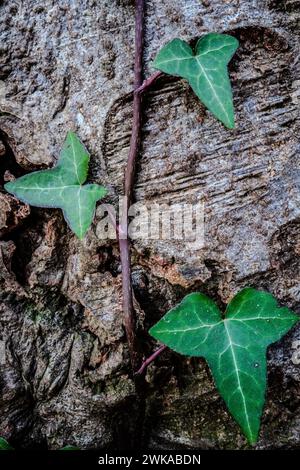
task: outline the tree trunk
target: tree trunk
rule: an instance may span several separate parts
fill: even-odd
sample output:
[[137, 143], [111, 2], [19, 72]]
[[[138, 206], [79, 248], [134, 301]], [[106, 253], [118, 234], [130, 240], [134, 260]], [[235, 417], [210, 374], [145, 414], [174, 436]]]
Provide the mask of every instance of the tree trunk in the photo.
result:
[[[299, 169], [297, 160], [299, 127], [299, 0], [189, 0], [150, 0], [146, 1], [145, 76], [152, 74], [151, 62], [160, 47], [175, 36], [193, 42], [202, 34], [213, 31], [231, 33], [240, 40], [240, 47], [230, 66], [237, 125], [235, 131], [228, 131], [203, 108], [185, 81], [163, 76], [144, 100], [143, 141], [138, 163], [134, 200], [150, 203], [181, 203], [204, 199], [205, 219], [205, 246], [194, 251], [178, 240], [135, 240], [132, 246], [133, 279], [143, 351], [146, 356], [157, 347], [147, 333], [149, 327], [186, 294], [197, 289], [213, 297], [222, 308], [241, 287], [250, 286], [270, 291], [285, 305], [296, 311], [300, 304]], [[205, 362], [166, 351], [150, 366], [142, 392], [137, 392], [130, 370], [128, 351], [122, 323], [120, 262], [117, 242], [99, 239], [100, 212], [83, 242], [76, 239], [67, 228], [60, 211], [30, 208], [0, 191], [0, 434], [17, 447], [58, 448], [69, 443], [84, 448], [147, 446], [151, 448], [246, 448], [246, 442], [217, 392]], [[0, 117], [1, 140], [0, 153], [1, 184], [12, 175], [19, 176], [28, 171], [49, 167], [55, 162], [67, 130], [74, 130], [91, 152], [90, 181], [106, 184], [110, 191], [110, 201], [117, 202], [117, 195], [122, 193], [131, 126], [134, 43], [134, 2], [127, 0], [96, 1], [92, 0], [5, 0], [0, 3], [1, 34]], [[268, 391], [258, 448], [300, 448], [300, 367], [296, 348], [300, 339], [300, 327], [296, 327], [280, 342], [268, 349]]]

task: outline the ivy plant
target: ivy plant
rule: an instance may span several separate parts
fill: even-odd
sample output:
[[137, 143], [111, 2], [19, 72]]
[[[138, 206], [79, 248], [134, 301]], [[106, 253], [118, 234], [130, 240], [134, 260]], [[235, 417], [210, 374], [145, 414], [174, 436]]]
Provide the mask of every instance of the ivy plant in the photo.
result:
[[194, 92], [205, 106], [211, 111], [213, 115], [223, 123], [227, 128], [234, 128], [234, 114], [231, 85], [228, 74], [227, 66], [239, 45], [238, 40], [232, 36], [224, 34], [211, 33], [206, 35], [197, 42], [194, 51], [187, 42], [177, 38], [173, 40], [163, 47], [156, 57], [153, 64], [154, 68], [166, 73], [187, 79]]
[[5, 189], [22, 201], [33, 206], [42, 207], [58, 208], [62, 209], [65, 218], [72, 231], [81, 239], [84, 237], [93, 220], [96, 202], [105, 196], [107, 192], [106, 188], [97, 184], [84, 184], [87, 178], [89, 159], [89, 154], [74, 132], [68, 132], [57, 163], [54, 168], [31, 173], [5, 184]]
[[155, 325], [150, 330], [151, 335], [175, 351], [184, 355], [204, 357], [209, 366], [216, 385], [230, 412], [238, 423], [250, 443], [254, 444], [257, 440], [265, 397], [266, 385], [266, 350], [270, 344], [279, 340], [300, 319], [287, 308], [278, 307], [276, 300], [271, 294], [251, 288], [245, 288], [236, 295], [227, 306], [224, 317], [213, 300], [201, 293], [193, 293], [186, 296], [181, 303], [171, 310]]

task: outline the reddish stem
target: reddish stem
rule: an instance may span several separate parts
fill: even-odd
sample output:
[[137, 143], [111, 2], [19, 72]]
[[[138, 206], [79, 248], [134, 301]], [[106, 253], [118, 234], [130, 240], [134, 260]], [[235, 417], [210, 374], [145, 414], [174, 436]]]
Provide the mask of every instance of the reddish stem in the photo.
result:
[[151, 363], [168, 347], [164, 345], [162, 345], [150, 356], [144, 361], [139, 369], [135, 374], [136, 375], [141, 375], [149, 365]]
[[[128, 207], [132, 200], [133, 189], [135, 170], [135, 165], [139, 147], [141, 131], [141, 124], [142, 104], [140, 94], [134, 92], [133, 101], [133, 111], [132, 132], [130, 142], [130, 147], [125, 174], [125, 203], [123, 209], [120, 223], [119, 238], [120, 255], [122, 270], [122, 283], [124, 323], [132, 367], [135, 371], [139, 359], [138, 354], [137, 341], [135, 333], [135, 314], [133, 304], [133, 300], [131, 276], [130, 245], [128, 238]], [[135, 5], [135, 54], [134, 77], [134, 90], [137, 90], [143, 82], [142, 75], [143, 32], [144, 20], [144, 0], [136, 0]]]
[[133, 92], [136, 94], [141, 94], [147, 91], [154, 83], [157, 79], [163, 75], [163, 73], [159, 71], [158, 71], [153, 74], [147, 79], [145, 79], [140, 87]]

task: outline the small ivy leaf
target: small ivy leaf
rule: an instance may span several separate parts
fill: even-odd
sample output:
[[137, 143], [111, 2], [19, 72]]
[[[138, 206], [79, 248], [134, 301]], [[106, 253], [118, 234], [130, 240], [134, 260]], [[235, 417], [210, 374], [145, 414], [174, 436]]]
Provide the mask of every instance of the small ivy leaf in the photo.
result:
[[0, 450], [14, 450], [14, 449], [4, 438], [0, 437]]
[[205, 358], [209, 365], [216, 385], [229, 410], [238, 423], [251, 445], [257, 441], [266, 388], [266, 352], [267, 346], [281, 338], [293, 325], [299, 321], [298, 317], [287, 308], [278, 308], [276, 300], [271, 294], [250, 288], [245, 288], [232, 299], [227, 308], [223, 320], [220, 310], [212, 300], [200, 293], [194, 293], [186, 296], [180, 304], [170, 311], [155, 325], [150, 330], [150, 334], [155, 338], [179, 353], [191, 356], [201, 356]]
[[81, 239], [82, 239], [90, 226], [94, 216], [96, 202], [105, 196], [107, 192], [105, 187], [95, 184], [89, 184], [83, 185], [87, 178], [89, 159], [89, 154], [74, 132], [68, 132], [67, 136], [62, 148], [59, 160], [54, 168], [46, 170], [37, 171], [19, 178], [14, 181], [5, 184], [5, 189], [22, 201], [33, 206], [44, 207], [59, 208], [63, 210], [64, 216], [72, 231]]
[[231, 85], [228, 74], [227, 65], [238, 47], [239, 43], [237, 39], [229, 35], [223, 34], [209, 33], [202, 38], [196, 43], [195, 52], [185, 41], [178, 39], [174, 39], [161, 49], [154, 60], [153, 67], [168, 74], [182, 77], [188, 80], [194, 92], [208, 109], [212, 112], [214, 116], [222, 122], [226, 127], [231, 129], [235, 127]]

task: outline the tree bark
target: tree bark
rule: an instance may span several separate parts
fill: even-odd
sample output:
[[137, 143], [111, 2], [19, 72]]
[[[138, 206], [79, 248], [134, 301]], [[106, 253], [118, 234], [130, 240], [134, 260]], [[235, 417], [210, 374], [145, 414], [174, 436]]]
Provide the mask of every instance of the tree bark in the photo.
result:
[[[228, 131], [205, 110], [184, 80], [160, 77], [145, 98], [142, 143], [137, 169], [134, 200], [145, 203], [189, 203], [204, 200], [205, 220], [205, 246], [193, 251], [181, 240], [135, 240], [132, 244], [132, 268], [138, 327], [146, 357], [157, 348], [146, 331], [188, 292], [199, 290], [213, 297], [222, 308], [241, 287], [250, 286], [270, 291], [283, 303], [298, 313], [300, 304], [299, 169], [297, 159], [299, 151], [299, 2], [295, 0], [209, 1], [146, 1], [146, 27], [144, 65], [144, 77], [152, 75], [151, 61], [163, 44], [177, 36], [193, 43], [201, 35], [211, 31], [231, 33], [239, 39], [240, 47], [230, 66], [236, 114], [236, 130]], [[58, 448], [68, 444], [86, 448], [145, 446], [151, 448], [193, 448], [238, 449], [248, 446], [217, 392], [205, 362], [166, 351], [149, 367], [142, 395], [136, 393], [122, 321], [120, 260], [117, 241], [99, 240], [100, 212], [84, 240], [79, 242], [67, 228], [60, 211], [29, 208], [0, 191], [0, 434], [18, 448]], [[108, 186], [111, 200], [117, 203], [117, 194], [122, 194], [131, 127], [134, 53], [134, 2], [127, 0], [95, 1], [5, 0], [0, 3], [0, 132], [0, 181], [54, 165], [67, 130], [74, 130], [92, 153], [89, 180]], [[300, 327], [295, 328], [268, 352], [268, 391], [258, 449], [300, 448], [300, 368], [297, 353]]]

